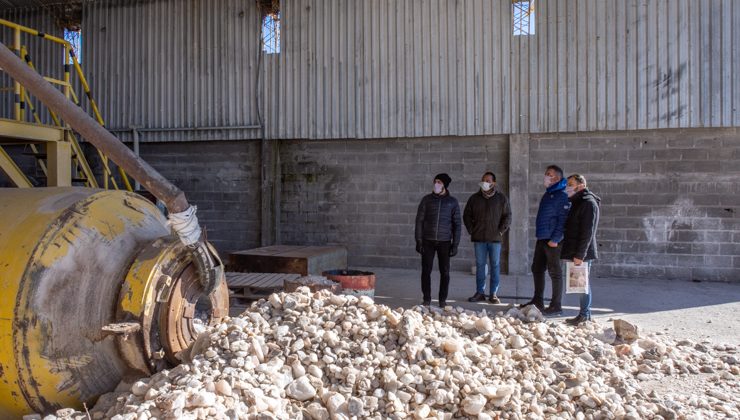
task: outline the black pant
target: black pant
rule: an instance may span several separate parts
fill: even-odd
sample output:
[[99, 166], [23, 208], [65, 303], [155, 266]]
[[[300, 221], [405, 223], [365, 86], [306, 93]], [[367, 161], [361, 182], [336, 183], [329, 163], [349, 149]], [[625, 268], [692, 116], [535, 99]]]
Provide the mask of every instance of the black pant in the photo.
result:
[[447, 241], [443, 242], [439, 241], [422, 240], [422, 269], [421, 280], [423, 300], [427, 301], [431, 301], [431, 273], [433, 266], [435, 252], [437, 253], [440, 278], [439, 301], [442, 302], [446, 301], [448, 294], [450, 275], [449, 276], [450, 262], [449, 250], [450, 252], [451, 242]]
[[534, 300], [543, 303], [545, 286], [545, 271], [548, 272], [552, 281], [552, 298], [549, 306], [559, 308], [562, 304], [562, 276], [563, 278], [560, 256], [562, 248], [560, 244], [554, 248], [548, 246], [548, 240], [537, 240], [535, 247], [533, 262], [531, 268], [533, 274], [535, 290], [534, 296]]

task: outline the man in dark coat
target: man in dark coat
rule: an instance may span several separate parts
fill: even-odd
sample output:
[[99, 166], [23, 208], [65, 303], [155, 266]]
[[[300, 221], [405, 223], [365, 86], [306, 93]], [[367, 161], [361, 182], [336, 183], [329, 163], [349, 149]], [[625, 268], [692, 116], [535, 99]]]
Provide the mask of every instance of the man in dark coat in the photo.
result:
[[503, 236], [510, 226], [511, 220], [511, 212], [509, 202], [506, 196], [496, 189], [496, 176], [491, 172], [485, 172], [479, 184], [480, 190], [468, 199], [463, 215], [463, 219], [466, 229], [471, 236], [471, 240], [474, 244], [476, 263], [476, 293], [468, 299], [471, 303], [486, 300], [485, 290], [486, 264], [488, 262], [490, 277], [490, 291], [489, 302], [496, 304], [500, 303], [497, 293], [500, 281], [500, 253]]
[[[562, 243], [561, 258], [568, 261], [572, 261], [574, 265], [579, 266], [587, 263], [590, 272], [591, 262], [598, 258], [597, 243], [595, 237], [599, 220], [599, 208], [600, 198], [588, 189], [585, 177], [579, 174], [568, 176], [566, 192], [571, 203], [571, 208], [565, 223], [565, 231]], [[589, 284], [587, 293], [581, 295], [580, 302], [580, 310], [578, 316], [567, 320], [567, 324], [576, 325], [591, 319], [591, 304], [592, 292]]]
[[[534, 305], [546, 315], [555, 316], [562, 314], [562, 307], [561, 303], [562, 291], [561, 243], [563, 236], [563, 228], [570, 206], [565, 190], [566, 184], [562, 169], [555, 165], [549, 165], [546, 170], [544, 180], [546, 191], [540, 202], [536, 220], [536, 240], [533, 262], [531, 267], [534, 281], [534, 297], [528, 302], [520, 306]], [[548, 272], [552, 281], [552, 299], [548, 308], [544, 309], [545, 272]]]
[[435, 254], [437, 254], [440, 274], [439, 306], [445, 308], [448, 294], [450, 275], [449, 276], [450, 258], [457, 254], [461, 233], [461, 219], [458, 200], [451, 196], [448, 189], [452, 179], [444, 172], [434, 177], [433, 192], [423, 197], [419, 205], [416, 217], [415, 231], [416, 251], [422, 255], [422, 270], [421, 279], [423, 298], [423, 305], [429, 306], [431, 302], [431, 274]]

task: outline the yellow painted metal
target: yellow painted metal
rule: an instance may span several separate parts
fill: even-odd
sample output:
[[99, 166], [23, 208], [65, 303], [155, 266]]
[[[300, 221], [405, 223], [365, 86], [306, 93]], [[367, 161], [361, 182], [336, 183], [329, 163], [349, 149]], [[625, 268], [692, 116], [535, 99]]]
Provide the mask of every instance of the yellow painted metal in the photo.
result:
[[[171, 277], [165, 279], [160, 266], [169, 264], [176, 259], [178, 255], [172, 247], [174, 238], [169, 238], [161, 238], [148, 246], [138, 254], [126, 276], [120, 291], [117, 313], [118, 321], [134, 321], [140, 323], [142, 331], [148, 334], [151, 330], [156, 304], [156, 287], [160, 281], [171, 284], [173, 280]], [[121, 348], [121, 355], [129, 365], [146, 375], [152, 373], [152, 368], [146, 354], [151, 352], [150, 345], [144, 334], [138, 333], [125, 340], [119, 339], [119, 348]]]
[[[65, 65], [64, 80], [60, 80], [49, 77], [44, 77], [48, 82], [62, 86], [66, 97], [70, 99], [74, 98], [75, 103], [79, 105], [79, 101], [72, 87], [69, 67], [74, 68], [91, 106], [94, 116], [99, 123], [104, 126], [104, 121], [96, 103], [91, 94], [89, 84], [76, 57], [73, 53], [72, 45], [64, 39], [29, 28], [4, 19], [0, 19], [0, 26], [5, 26], [11, 28], [14, 34], [14, 49], [21, 58], [25, 58], [31, 68], [35, 69], [27, 55], [22, 52], [23, 48], [21, 44], [21, 34], [25, 33], [42, 38], [61, 45], [64, 50], [64, 61]], [[81, 150], [74, 135], [67, 138], [71, 143], [76, 155], [76, 162], [85, 176], [87, 186], [98, 187], [98, 185], [83, 155], [74, 149]], [[15, 101], [14, 118], [18, 121], [23, 121], [25, 117], [23, 104], [28, 103], [24, 88], [18, 83], [14, 82]], [[119, 189], [118, 184], [110, 169], [109, 160], [102, 152], [98, 151], [102, 161], [104, 186], [107, 190], [110, 183], [114, 189]], [[123, 168], [117, 167], [124, 187], [128, 191], [134, 191], [131, 183]], [[61, 122], [52, 112], [52, 117], [57, 125], [61, 126]], [[45, 173], [47, 168], [42, 168]]]
[[28, 179], [7, 153], [1, 146], [0, 148], [0, 168], [9, 177], [11, 182], [18, 187], [23, 188], [29, 188], [34, 187]]
[[[26, 105], [31, 113], [33, 117], [35, 123], [41, 125], [43, 124], [31, 100], [26, 95]], [[47, 166], [45, 161], [37, 159], [37, 161], [44, 175], [48, 175]], [[21, 46], [21, 54], [30, 64], [30, 58], [28, 58], [27, 50], [25, 46]], [[32, 151], [35, 155], [39, 155], [40, 151], [38, 147], [34, 144], [29, 144]]]
[[64, 92], [66, 98], [70, 100], [70, 89], [71, 85], [70, 84], [69, 63], [69, 54], [70, 48], [66, 43], [64, 46]]
[[[20, 36], [20, 32], [24, 32], [34, 36], [39, 36], [42, 34], [36, 30], [4, 19], [0, 19], [0, 25], [8, 27], [15, 30]], [[61, 38], [48, 34], [44, 33], [42, 38], [56, 43], [66, 45], [70, 45], [67, 41]]]
[[53, 142], [64, 141], [64, 129], [59, 127], [36, 124], [0, 118], [0, 142], [9, 142], [25, 144], [31, 142]]
[[120, 357], [115, 340], [101, 333], [102, 327], [116, 321], [114, 315], [123, 278], [141, 245], [170, 234], [164, 218], [155, 206], [138, 195], [117, 191], [104, 191], [85, 188], [37, 188], [33, 189], [0, 189], [0, 289], [0, 378], [0, 418], [17, 418], [29, 412], [43, 412], [64, 406], [80, 407], [81, 402], [93, 403], [96, 397], [113, 389], [129, 368]]
[[47, 153], [48, 171], [47, 186], [52, 187], [62, 187], [71, 186], [71, 163], [72, 157], [70, 143], [64, 141], [60, 142], [53, 142], [47, 143]]
[[[84, 155], [75, 135], [69, 130], [65, 130], [65, 138], [69, 141], [71, 145], [75, 163], [83, 174], [86, 180], [85, 183], [87, 187], [98, 188], [98, 183]], [[61, 122], [57, 116], [53, 111], [50, 111], [50, 115], [56, 126], [61, 128]], [[24, 58], [31, 69], [36, 70], [32, 61], [28, 55], [24, 53]], [[104, 168], [104, 176], [110, 176], [110, 170], [106, 165]], [[79, 104], [73, 90], [69, 91], [72, 94], [75, 104]], [[37, 124], [41, 124], [40, 120], [34, 111]], [[42, 162], [42, 168], [44, 168], [44, 173], [46, 173], [45, 166]], [[98, 151], [99, 154], [102, 158], [102, 153]]]
[[[78, 60], [76, 56], [70, 54], [73, 66], [77, 74], [84, 91], [88, 99], [96, 119], [101, 126], [105, 126], [105, 123], [95, 101], [92, 96], [90, 88]], [[122, 168], [118, 167], [118, 171], [127, 191], [134, 191], [127, 175]], [[105, 167], [107, 167], [107, 157], [101, 155]], [[115, 180], [112, 176], [110, 178], [116, 187]], [[107, 189], [107, 177], [105, 181]]]
[[[21, 112], [20, 103], [21, 87], [20, 83], [14, 80], [14, 118], [19, 121], [21, 120]], [[21, 40], [21, 32], [19, 28], [14, 28], [14, 50], [20, 58]]]
[[50, 77], [43, 76], [45, 77], [43, 77], [48, 83], [59, 85], [65, 87], [65, 89], [71, 87], [71, 83], [61, 80]]

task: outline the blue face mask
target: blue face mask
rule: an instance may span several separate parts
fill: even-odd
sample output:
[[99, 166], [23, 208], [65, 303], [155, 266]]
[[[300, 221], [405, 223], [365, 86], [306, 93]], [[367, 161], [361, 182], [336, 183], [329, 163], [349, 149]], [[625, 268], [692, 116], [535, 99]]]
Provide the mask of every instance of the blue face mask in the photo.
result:
[[443, 190], [443, 185], [435, 183], [433, 186], [433, 190], [435, 194], [441, 194]]

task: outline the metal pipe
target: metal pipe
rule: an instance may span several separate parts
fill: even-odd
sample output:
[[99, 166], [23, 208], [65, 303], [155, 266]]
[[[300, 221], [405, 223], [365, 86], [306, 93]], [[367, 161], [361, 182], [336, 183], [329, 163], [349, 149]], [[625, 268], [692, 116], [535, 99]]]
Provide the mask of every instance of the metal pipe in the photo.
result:
[[[138, 157], [140, 157], [139, 139], [138, 132], [135, 127], [132, 129], [133, 135], [133, 144], [134, 154]], [[140, 189], [140, 184], [139, 182], [135, 180], [135, 183], [134, 190], [137, 191]]]
[[179, 213], [187, 210], [190, 206], [183, 192], [144, 161], [136, 156], [133, 152], [79, 107], [73, 104], [60, 92], [53, 87], [37, 73], [31, 70], [3, 44], [0, 50], [0, 67], [14, 79], [25, 87], [51, 110], [55, 112], [75, 130], [121, 167], [155, 196], [163, 202], [171, 213]]
[[[151, 132], [184, 131], [212, 131], [229, 130], [252, 129], [260, 129], [261, 125], [242, 125], [238, 126], [218, 126], [196, 127], [173, 127], [169, 128], [165, 127], [161, 127], [145, 128], [137, 127], [135, 131], [142, 132]], [[134, 130], [133, 128], [109, 128], [108, 130], [112, 132], [130, 132]]]

